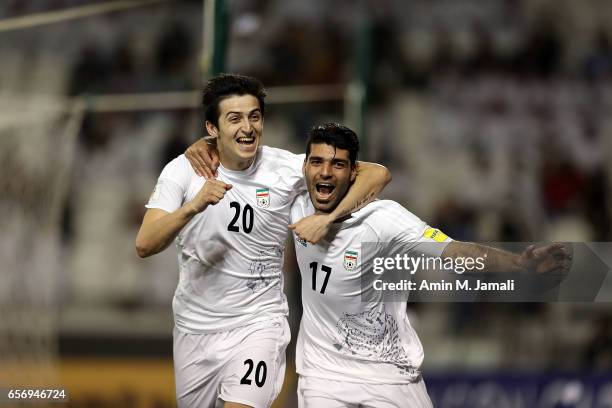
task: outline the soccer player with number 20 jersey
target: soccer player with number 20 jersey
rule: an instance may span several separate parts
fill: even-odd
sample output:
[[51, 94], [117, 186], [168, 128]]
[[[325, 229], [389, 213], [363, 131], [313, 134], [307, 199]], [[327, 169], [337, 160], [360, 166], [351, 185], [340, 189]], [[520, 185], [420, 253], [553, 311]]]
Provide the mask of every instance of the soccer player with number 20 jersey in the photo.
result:
[[[197, 175], [183, 154], [166, 165], [149, 200], [145, 216], [136, 240], [137, 254], [144, 257], [160, 252], [176, 240], [178, 251], [179, 281], [173, 300], [174, 320], [174, 362], [178, 407], [269, 407], [281, 390], [285, 367], [285, 350], [290, 338], [286, 316], [288, 312], [282, 279], [282, 263], [292, 201], [305, 189], [301, 168], [305, 156], [260, 145], [263, 129], [265, 106], [265, 90], [257, 79], [238, 75], [221, 75], [209, 81], [204, 91], [203, 99], [207, 132], [215, 139], [220, 161], [217, 178], [206, 179]], [[357, 181], [334, 213], [308, 217], [295, 225], [293, 229], [307, 241], [316, 242], [332, 223], [376, 195], [389, 180], [388, 171], [381, 166], [361, 163]]]

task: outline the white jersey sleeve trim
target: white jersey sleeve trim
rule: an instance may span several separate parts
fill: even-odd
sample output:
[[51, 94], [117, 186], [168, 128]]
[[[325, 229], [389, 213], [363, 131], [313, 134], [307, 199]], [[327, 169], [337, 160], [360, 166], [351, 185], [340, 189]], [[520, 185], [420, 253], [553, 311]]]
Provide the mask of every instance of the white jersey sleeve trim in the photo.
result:
[[174, 159], [165, 166], [160, 175], [149, 200], [145, 207], [149, 209], [156, 208], [172, 213], [181, 207], [184, 203], [186, 194], [193, 171], [189, 163], [185, 157], [182, 155]]
[[144, 206], [148, 209], [160, 209], [170, 213], [174, 212], [181, 207], [184, 195], [184, 191], [181, 186], [172, 180], [168, 179], [159, 179], [150, 198], [148, 203]]
[[[452, 239], [441, 232], [441, 231], [431, 227], [415, 215], [396, 202], [387, 200], [381, 200], [372, 203], [375, 216], [370, 218], [368, 225], [372, 231], [376, 233], [381, 242], [385, 242], [389, 243], [389, 250], [394, 251], [419, 251], [431, 257], [440, 257], [446, 246]], [[381, 229], [376, 227], [376, 225], [387, 225], [391, 227]]]

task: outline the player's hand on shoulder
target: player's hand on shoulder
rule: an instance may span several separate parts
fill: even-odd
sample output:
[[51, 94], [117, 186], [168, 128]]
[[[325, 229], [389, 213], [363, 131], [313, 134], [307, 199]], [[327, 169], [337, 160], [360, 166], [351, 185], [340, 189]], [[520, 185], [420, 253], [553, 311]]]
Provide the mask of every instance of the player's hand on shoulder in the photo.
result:
[[563, 243], [555, 243], [537, 247], [533, 244], [527, 248], [520, 254], [519, 261], [519, 266], [525, 271], [538, 274], [550, 274], [552, 273], [564, 275], [568, 273], [572, 262], [572, 251], [571, 247]]
[[303, 218], [297, 222], [289, 226], [299, 238], [304, 240], [312, 244], [316, 244], [327, 235], [328, 232], [333, 221], [332, 217], [328, 214], [314, 214]]
[[192, 206], [197, 212], [201, 212], [209, 205], [214, 205], [224, 198], [226, 192], [232, 188], [232, 185], [216, 179], [208, 179], [195, 197], [191, 202]]
[[211, 179], [215, 177], [219, 162], [219, 157], [218, 152], [214, 144], [209, 143], [205, 138], [201, 138], [186, 149], [185, 155], [197, 175], [205, 177], [207, 179]]

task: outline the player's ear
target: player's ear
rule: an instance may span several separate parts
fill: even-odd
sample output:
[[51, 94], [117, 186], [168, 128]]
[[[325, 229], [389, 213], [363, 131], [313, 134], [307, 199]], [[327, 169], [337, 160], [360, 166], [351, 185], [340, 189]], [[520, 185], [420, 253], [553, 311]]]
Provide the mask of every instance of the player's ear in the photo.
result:
[[209, 135], [213, 137], [217, 137], [218, 135], [218, 130], [216, 126], [211, 122], [210, 121], [206, 121], [205, 124], [206, 129]]
[[351, 183], [355, 181], [357, 173], [357, 168], [356, 164], [352, 164], [351, 166], [351, 170], [350, 181]]
[[302, 172], [305, 177], [306, 166], [307, 160], [307, 158], [305, 158], [302, 166]]

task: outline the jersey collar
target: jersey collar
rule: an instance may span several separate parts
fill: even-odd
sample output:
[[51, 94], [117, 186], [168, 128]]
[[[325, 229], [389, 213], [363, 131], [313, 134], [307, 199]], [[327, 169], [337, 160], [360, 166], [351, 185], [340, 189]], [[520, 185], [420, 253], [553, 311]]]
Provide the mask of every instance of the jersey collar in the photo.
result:
[[247, 168], [243, 170], [231, 170], [226, 168], [219, 162], [219, 173], [228, 176], [247, 176], [251, 174], [255, 171], [260, 160], [261, 154], [261, 146], [259, 146], [256, 155], [251, 165]]

